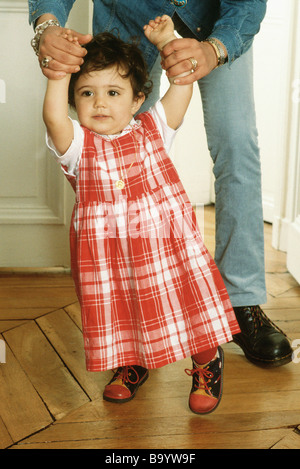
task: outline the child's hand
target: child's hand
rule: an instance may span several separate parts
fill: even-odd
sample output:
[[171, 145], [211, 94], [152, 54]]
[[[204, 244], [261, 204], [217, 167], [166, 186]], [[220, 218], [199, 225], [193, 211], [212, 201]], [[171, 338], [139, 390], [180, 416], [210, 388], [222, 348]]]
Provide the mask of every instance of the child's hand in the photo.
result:
[[167, 15], [163, 15], [162, 17], [156, 17], [155, 20], [150, 20], [148, 24], [144, 26], [144, 33], [148, 40], [153, 44], [161, 51], [166, 44], [176, 38], [174, 31], [174, 24], [171, 18]]
[[71, 30], [69, 29], [67, 30], [61, 34], [61, 37], [68, 40], [70, 42], [71, 42], [76, 45], [80, 45], [78, 38], [79, 37], [74, 36]]

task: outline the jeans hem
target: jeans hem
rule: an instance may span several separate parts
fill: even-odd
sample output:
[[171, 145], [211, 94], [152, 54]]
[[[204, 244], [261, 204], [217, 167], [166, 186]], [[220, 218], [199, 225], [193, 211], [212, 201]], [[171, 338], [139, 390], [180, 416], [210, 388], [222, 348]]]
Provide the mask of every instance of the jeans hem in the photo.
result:
[[251, 306], [258, 305], [262, 305], [267, 303], [267, 297], [266, 292], [260, 292], [262, 293], [252, 294], [231, 294], [229, 293], [230, 300], [233, 307]]

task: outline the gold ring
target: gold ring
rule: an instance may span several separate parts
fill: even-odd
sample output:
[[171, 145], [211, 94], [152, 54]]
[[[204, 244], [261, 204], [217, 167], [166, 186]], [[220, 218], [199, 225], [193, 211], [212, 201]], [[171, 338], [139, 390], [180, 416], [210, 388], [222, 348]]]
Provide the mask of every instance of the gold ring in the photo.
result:
[[192, 65], [192, 68], [191, 73], [192, 73], [197, 69], [198, 65], [198, 63], [196, 59], [194, 58], [189, 58], [190, 61]]

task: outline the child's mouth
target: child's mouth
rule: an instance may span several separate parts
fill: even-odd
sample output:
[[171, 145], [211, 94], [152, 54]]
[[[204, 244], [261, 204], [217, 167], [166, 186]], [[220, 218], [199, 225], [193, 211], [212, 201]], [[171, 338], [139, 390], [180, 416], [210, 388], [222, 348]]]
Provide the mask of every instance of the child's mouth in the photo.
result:
[[107, 115], [97, 115], [93, 116], [94, 119], [99, 120], [103, 120], [109, 118], [109, 116]]

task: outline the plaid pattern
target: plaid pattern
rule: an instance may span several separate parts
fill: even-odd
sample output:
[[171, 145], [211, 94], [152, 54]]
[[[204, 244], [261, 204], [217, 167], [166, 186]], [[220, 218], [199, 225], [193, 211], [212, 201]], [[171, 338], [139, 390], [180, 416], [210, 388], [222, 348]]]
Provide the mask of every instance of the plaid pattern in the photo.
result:
[[[196, 221], [196, 217], [175, 169], [164, 148], [163, 143], [152, 116], [148, 113], [139, 115], [139, 121], [125, 135], [115, 138], [113, 142], [86, 129], [83, 154], [80, 162], [78, 179], [68, 177], [76, 192], [76, 203], [73, 211], [70, 234], [72, 270], [78, 296], [81, 306], [86, 363], [88, 371], [101, 371], [127, 365], [138, 365], [149, 369], [160, 367], [231, 340], [233, 334], [240, 332], [221, 275], [204, 245]], [[137, 158], [125, 179], [126, 185], [123, 190], [116, 189], [115, 183], [131, 164], [135, 157], [137, 148]]]

